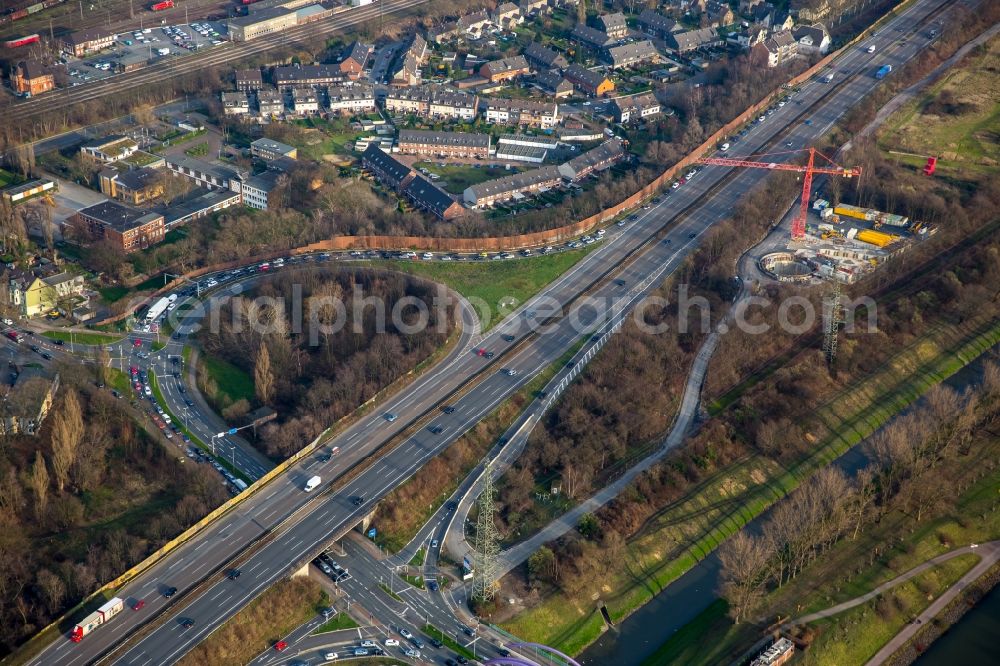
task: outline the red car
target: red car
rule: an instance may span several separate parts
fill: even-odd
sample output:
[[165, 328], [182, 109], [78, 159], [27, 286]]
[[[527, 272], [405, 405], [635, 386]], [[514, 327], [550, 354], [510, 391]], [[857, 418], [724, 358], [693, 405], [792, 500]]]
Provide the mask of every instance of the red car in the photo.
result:
[[141, 339], [135, 339], [133, 343], [136, 348], [141, 347], [142, 343]]
[[133, 604], [132, 609], [135, 611], [141, 610], [144, 606], [145, 604], [144, 600], [140, 599], [135, 602], [135, 604]]
[[477, 351], [477, 355], [481, 356], [485, 356], [487, 352], [488, 351], [484, 348], [479, 348]]
[[287, 642], [283, 640], [280, 640], [274, 645], [274, 649], [279, 652], [285, 650], [288, 646]]
[[134, 366], [130, 366], [130, 373], [134, 375], [136, 375], [140, 372], [138, 367], [133, 365]]

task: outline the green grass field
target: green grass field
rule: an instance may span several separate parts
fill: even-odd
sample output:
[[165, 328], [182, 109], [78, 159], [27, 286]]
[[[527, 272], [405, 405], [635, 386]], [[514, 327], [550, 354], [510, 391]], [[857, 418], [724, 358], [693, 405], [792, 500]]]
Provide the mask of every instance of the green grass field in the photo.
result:
[[61, 331], [56, 330], [54, 331], [46, 331], [41, 334], [50, 339], [86, 345], [104, 345], [117, 343], [124, 339], [123, 336], [109, 334]]
[[220, 358], [208, 355], [199, 356], [199, 362], [203, 364], [209, 376], [215, 381], [218, 393], [224, 394], [230, 403], [243, 399], [252, 401], [254, 397], [254, 388], [253, 381], [249, 375], [241, 369], [225, 360]]
[[461, 195], [467, 187], [490, 180], [515, 173], [515, 171], [502, 168], [476, 167], [466, 165], [448, 164], [442, 167], [438, 162], [420, 162], [413, 165], [416, 169], [427, 168], [431, 173], [441, 176], [441, 180], [436, 182], [450, 194]]
[[340, 612], [316, 628], [312, 633], [314, 635], [346, 629], [358, 628], [358, 623], [345, 613]]
[[498, 322], [503, 316], [534, 295], [542, 288], [560, 276], [599, 245], [595, 244], [581, 249], [515, 260], [474, 262], [404, 261], [391, 263], [393, 269], [421, 276], [447, 285], [471, 301], [475, 306], [485, 331]]
[[[954, 68], [922, 97], [898, 111], [887, 123], [878, 141], [883, 149], [919, 155], [934, 155], [939, 157], [939, 170], [974, 168], [972, 172], [996, 172], [1000, 162], [1000, 38], [994, 38], [967, 59], [964, 64]], [[922, 167], [923, 157], [913, 157], [913, 161]]]

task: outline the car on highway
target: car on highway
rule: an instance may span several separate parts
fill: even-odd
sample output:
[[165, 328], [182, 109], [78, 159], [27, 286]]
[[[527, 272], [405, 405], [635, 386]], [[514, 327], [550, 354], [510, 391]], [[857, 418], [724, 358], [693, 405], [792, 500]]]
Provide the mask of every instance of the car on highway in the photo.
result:
[[404, 655], [411, 658], [418, 659], [421, 657], [420, 652], [414, 649], [406, 646], [403, 650]]
[[438, 547], [439, 543], [437, 539], [432, 539], [430, 543], [430, 545], [431, 549], [435, 549]]
[[227, 577], [231, 580], [235, 580], [239, 578], [242, 572], [238, 569], [232, 569], [228, 572]]
[[515, 336], [510, 334], [504, 334], [503, 336], [502, 334], [502, 339], [507, 342], [512, 342], [515, 340]]
[[446, 405], [442, 407], [442, 412], [446, 414], [452, 414], [456, 411], [456, 407]]
[[328, 661], [332, 661], [336, 660], [340, 657], [339, 656], [337, 652], [326, 652], [328, 653], [324, 653], [324, 660]]
[[516, 369], [511, 368], [503, 369], [503, 373], [507, 376], [514, 377], [517, 373]]
[[456, 655], [456, 661], [460, 664], [464, 665], [469, 663], [469, 660], [465, 657], [461, 655]]
[[424, 649], [425, 645], [421, 639], [415, 636], [409, 640], [419, 649]]
[[177, 587], [169, 587], [164, 590], [163, 595], [166, 598], [170, 598], [175, 595], [177, 591]]
[[138, 611], [145, 607], [145, 601], [141, 599], [137, 599], [134, 604], [133, 602], [132, 609], [134, 611]]
[[443, 427], [439, 425], [433, 425], [428, 428], [428, 429], [430, 433], [437, 435], [437, 434], [441, 434], [443, 431]]
[[402, 637], [406, 639], [412, 639], [413, 635], [409, 630], [405, 628], [400, 628], [399, 632]]
[[429, 590], [433, 592], [438, 590], [438, 585], [436, 581], [434, 580], [428, 580], [427, 582], [427, 586]]
[[428, 640], [432, 646], [436, 648], [441, 648], [443, 647], [443, 643], [437, 639], [432, 638]]
[[361, 644], [361, 647], [369, 648], [373, 648], [377, 647], [377, 644], [373, 641], [369, 639], [366, 639], [361, 641], [360, 646]]
[[183, 618], [180, 623], [184, 629], [188, 629], [194, 626], [194, 621], [190, 618]]
[[369, 653], [368, 649], [362, 648], [356, 648], [353, 652], [354, 657], [355, 656], [367, 656]]
[[398, 647], [400, 644], [398, 640], [393, 638], [386, 638], [383, 644], [387, 647]]
[[352, 499], [353, 506], [360, 506], [365, 503], [365, 498], [362, 496], [357, 496]]
[[287, 642], [283, 640], [280, 640], [275, 643], [274, 648], [275, 650], [280, 652], [285, 650], [288, 646]]
[[384, 414], [384, 419], [388, 422], [393, 422], [398, 419], [397, 415], [391, 412], [388, 412]]

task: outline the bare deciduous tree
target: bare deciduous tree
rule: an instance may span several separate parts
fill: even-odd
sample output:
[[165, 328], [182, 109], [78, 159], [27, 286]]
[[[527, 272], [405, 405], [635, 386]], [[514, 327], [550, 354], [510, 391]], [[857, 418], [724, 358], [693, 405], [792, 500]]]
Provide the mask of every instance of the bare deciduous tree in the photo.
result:
[[62, 408], [53, 419], [52, 444], [52, 465], [58, 491], [62, 493], [69, 478], [71, 468], [76, 461], [80, 444], [84, 434], [84, 425], [80, 405], [75, 392], [71, 390], [66, 393]]
[[274, 376], [272, 370], [267, 344], [261, 343], [258, 348], [254, 368], [254, 374], [256, 394], [263, 404], [267, 404], [270, 400], [272, 396], [274, 387]]
[[47, 507], [50, 477], [43, 457], [41, 451], [36, 451], [35, 459], [28, 475], [28, 484], [32, 491], [35, 514], [39, 521], [43, 519]]

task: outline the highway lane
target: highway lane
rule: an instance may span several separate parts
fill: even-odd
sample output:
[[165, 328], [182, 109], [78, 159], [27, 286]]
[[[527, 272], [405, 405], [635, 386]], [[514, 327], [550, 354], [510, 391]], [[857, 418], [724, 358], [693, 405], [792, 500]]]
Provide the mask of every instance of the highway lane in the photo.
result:
[[[307, 555], [319, 544], [347, 528], [367, 509], [354, 507], [347, 498], [363, 493], [370, 501], [384, 494], [492, 408], [528, 380], [529, 376], [555, 359], [581, 333], [574, 325], [559, 323], [551, 334], [540, 336], [502, 365], [520, 370], [514, 377], [494, 372], [458, 403], [446, 430], [439, 439], [421, 430], [335, 496], [322, 499], [309, 514], [309, 520], [290, 521], [283, 532], [253, 556], [244, 571], [259, 579], [252, 588], [238, 594], [219, 590], [216, 582], [184, 609], [184, 615], [196, 618], [198, 625], [179, 636], [176, 625], [168, 622], [123, 656], [119, 663], [172, 663], [204, 635], [286, 571], [290, 561]], [[616, 266], [636, 246], [678, 210], [701, 196], [727, 169], [712, 166], [662, 204], [647, 213], [557, 281], [544, 295], [569, 296], [588, 284], [591, 275], [608, 266]], [[247, 505], [207, 531], [215, 536], [228, 529], [228, 554], [264, 531], [261, 525], [276, 525], [274, 518], [288, 515], [305, 500], [298, 486], [317, 466], [314, 461], [305, 463], [263, 490], [258, 498], [252, 497]], [[724, 216], [756, 179], [743, 175], [705, 201], [705, 205], [717, 208], [709, 221], [688, 213], [671, 234], [672, 244], [660, 243], [623, 272], [627, 285], [665, 266], [677, 266], [712, 222]], [[140, 586], [176, 563], [206, 571], [226, 560], [216, 548], [203, 549], [210, 536], [183, 547], [155, 568], [154, 576], [144, 576], [135, 585]], [[399, 429], [375, 416], [360, 423], [332, 441], [345, 443], [368, 439], [368, 446], [346, 449], [361, 457]], [[439, 376], [438, 386], [455, 384], [454, 377], [467, 376], [484, 361], [478, 358], [453, 359]], [[415, 384], [410, 392], [426, 398], [409, 404], [399, 420], [405, 423], [407, 414], [418, 415], [420, 405], [431, 404], [440, 395]], [[95, 645], [102, 635], [117, 639], [129, 628], [124, 621], [104, 628], [86, 639]], [[528, 328], [532, 306], [541, 307], [542, 297], [536, 297], [510, 319], [520, 327]], [[79, 653], [66, 653], [64, 647], [51, 663], [72, 663]], [[506, 345], [493, 333], [484, 337], [484, 344], [498, 349]], [[778, 124], [771, 119], [755, 130], [760, 141], [769, 138], [765, 129]], [[335, 459], [327, 468], [333, 474], [349, 456]], [[934, 4], [927, 0], [914, 4], [914, 9]], [[598, 321], [597, 314], [580, 317], [584, 321]], [[845, 99], [839, 95], [827, 103]]]

